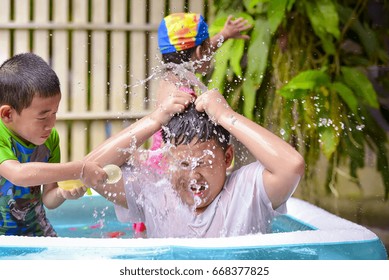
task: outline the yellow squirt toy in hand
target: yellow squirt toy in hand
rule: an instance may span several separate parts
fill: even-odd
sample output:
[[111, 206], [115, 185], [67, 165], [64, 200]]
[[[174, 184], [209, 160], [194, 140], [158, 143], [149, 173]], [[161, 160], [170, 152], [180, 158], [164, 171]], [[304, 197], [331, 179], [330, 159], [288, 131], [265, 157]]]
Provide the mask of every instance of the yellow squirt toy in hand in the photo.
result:
[[[121, 168], [116, 165], [110, 164], [105, 166], [104, 166], [103, 170], [106, 172], [108, 177], [106, 181], [107, 184], [112, 184], [116, 183], [121, 179], [122, 173]], [[70, 190], [84, 186], [83, 182], [80, 180], [68, 180], [64, 181], [58, 182], [58, 186], [63, 189], [66, 190]], [[90, 195], [92, 194], [90, 188], [87, 188], [87, 194]]]

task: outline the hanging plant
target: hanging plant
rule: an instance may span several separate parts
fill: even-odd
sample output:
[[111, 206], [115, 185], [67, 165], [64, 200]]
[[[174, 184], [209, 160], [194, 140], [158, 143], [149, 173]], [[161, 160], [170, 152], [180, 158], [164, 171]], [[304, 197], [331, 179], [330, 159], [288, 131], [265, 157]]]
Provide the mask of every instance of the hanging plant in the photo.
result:
[[250, 41], [236, 40], [227, 41], [215, 55], [215, 67], [209, 79], [210, 87], [220, 89], [234, 109], [273, 131], [290, 143], [304, 155], [306, 162], [305, 188], [314, 185], [315, 173], [321, 154], [328, 160], [326, 187], [333, 195], [338, 196], [337, 180], [340, 173], [340, 166], [346, 164], [350, 167], [348, 177], [359, 186], [357, 170], [365, 166], [366, 148], [375, 152], [377, 170], [381, 175], [384, 186], [385, 199], [389, 194], [389, 178], [387, 142], [387, 134], [372, 115], [372, 111], [379, 108], [377, 93], [368, 77], [367, 68], [373, 65], [387, 65], [389, 58], [378, 35], [372, 28], [366, 14], [367, 0], [352, 1], [316, 0], [312, 1], [304, 0], [226, 0], [213, 2], [216, 9], [216, 19], [210, 27], [211, 36], [220, 30], [229, 14], [244, 17], [252, 23], [253, 27], [249, 32]]

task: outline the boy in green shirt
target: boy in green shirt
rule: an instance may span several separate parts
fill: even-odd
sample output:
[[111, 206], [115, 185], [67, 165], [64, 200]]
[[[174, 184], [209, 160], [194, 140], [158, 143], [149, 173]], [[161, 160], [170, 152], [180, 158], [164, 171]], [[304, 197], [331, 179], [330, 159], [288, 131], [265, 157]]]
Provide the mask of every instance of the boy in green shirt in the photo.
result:
[[58, 207], [67, 199], [76, 199], [82, 196], [86, 190], [85, 186], [69, 190], [58, 189], [58, 181], [81, 179], [86, 186], [92, 186], [105, 180], [107, 175], [97, 163], [80, 161], [65, 163], [60, 163], [60, 153], [59, 136], [54, 126], [61, 96], [59, 80], [56, 74], [42, 58], [31, 53], [23, 53], [15, 56], [5, 61], [0, 67], [0, 235], [53, 236], [57, 236], [55, 231], [46, 217], [44, 206], [50, 209]]

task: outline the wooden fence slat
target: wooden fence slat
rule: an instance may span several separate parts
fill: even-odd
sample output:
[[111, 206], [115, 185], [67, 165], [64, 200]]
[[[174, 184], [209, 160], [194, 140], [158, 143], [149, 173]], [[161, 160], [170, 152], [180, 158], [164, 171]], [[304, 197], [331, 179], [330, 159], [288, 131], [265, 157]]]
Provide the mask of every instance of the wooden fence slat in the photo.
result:
[[[125, 111], [127, 106], [126, 101], [127, 81], [126, 79], [128, 66], [127, 65], [127, 55], [126, 51], [127, 49], [126, 32], [122, 31], [111, 31], [111, 42], [109, 51], [110, 53], [110, 67], [109, 90], [110, 112], [121, 112]], [[115, 1], [111, 1], [111, 21], [113, 25], [122, 24], [126, 24], [127, 1], [123, 0], [119, 0]], [[123, 122], [118, 120], [119, 121], [112, 121], [111, 133], [115, 134], [123, 129]]]
[[[10, 40], [10, 32], [7, 30], [0, 30], [0, 63], [1, 65], [4, 61], [10, 57], [10, 45], [11, 47]], [[7, 0], [0, 0], [1, 11], [0, 14], [0, 23], [7, 23], [9, 22], [10, 14], [10, 2]]]
[[[106, 111], [107, 105], [107, 51], [107, 37], [105, 31], [93, 31], [91, 35], [91, 112], [101, 112]], [[105, 121], [97, 120], [91, 122], [89, 131], [89, 135], [92, 149], [103, 142], [106, 138], [105, 132]], [[92, 0], [92, 23], [105, 23], [106, 19], [106, 10], [107, 12], [106, 0]]]
[[[52, 66], [54, 70], [57, 74], [59, 78], [61, 85], [62, 98], [59, 109], [59, 113], [65, 113], [68, 111], [70, 95], [69, 88], [69, 40], [67, 31], [59, 30], [55, 30], [52, 35], [53, 39], [52, 56]], [[67, 23], [68, 7], [67, 1], [59, 0], [53, 0], [53, 23]]]
[[[130, 37], [130, 42], [131, 46], [130, 51], [130, 85], [135, 85], [146, 78], [145, 64], [146, 56], [146, 45], [145, 34], [142, 32], [131, 32]], [[138, 112], [144, 110], [144, 101], [146, 89], [144, 85], [138, 85], [138, 86], [130, 88], [130, 98], [129, 96], [130, 107], [129, 107], [132, 112]], [[132, 24], [141, 24], [145, 23], [146, 19], [146, 8], [144, 0], [132, 0], [130, 10], [131, 14], [130, 19]]]
[[[30, 51], [29, 36], [29, 32], [25, 30], [16, 30], [14, 34], [14, 54], [25, 53], [23, 52], [28, 52]], [[15, 13], [15, 22], [20, 23], [25, 23], [29, 22], [29, 19], [30, 7], [26, 1], [24, 0], [16, 0], [14, 1]]]
[[[161, 56], [160, 52], [158, 48], [158, 37], [157, 30], [150, 32], [149, 39], [149, 62], [150, 66], [149, 71], [149, 75], [152, 74], [152, 69], [162, 65], [161, 60]], [[149, 18], [150, 18], [150, 23], [159, 26], [160, 23], [164, 16], [164, 14], [160, 12], [164, 10], [164, 5], [163, 1], [157, 0], [152, 0]], [[157, 96], [157, 92], [159, 80], [158, 79], [154, 79], [149, 82], [149, 110], [155, 107]]]
[[202, 14], [204, 17], [204, 5], [202, 1], [194, 0], [190, 0], [189, 3], [189, 12]]
[[[0, 64], [1, 64], [8, 58], [9, 58], [11, 52], [10, 49], [10, 38], [11, 40], [10, 34], [8, 30], [0, 30], [0, 43], [1, 41], [0, 48]], [[10, 5], [9, 1], [4, 0], [0, 0], [1, 9], [0, 18], [0, 24], [9, 22], [10, 10]]]
[[[69, 56], [69, 40], [67, 31], [59, 30], [54, 30], [52, 35], [53, 39], [52, 56], [52, 66], [54, 70], [59, 78], [61, 85], [61, 90], [62, 96], [58, 114], [65, 113], [68, 109], [70, 96], [69, 87], [69, 70], [68, 66]], [[69, 133], [68, 126], [66, 121], [57, 121], [56, 126], [61, 140], [60, 144], [61, 152], [61, 161], [66, 162], [70, 161], [69, 154], [71, 143], [69, 143]], [[67, 23], [68, 7], [68, 1], [58, 0], [53, 0], [53, 22], [58, 23]]]
[[[71, 79], [70, 83], [71, 87], [71, 110], [74, 111], [82, 112], [87, 110], [88, 77], [88, 35], [86, 31], [74, 31], [72, 34], [71, 59]], [[73, 121], [71, 129], [71, 160], [78, 160], [87, 154], [87, 133], [88, 127], [86, 121]], [[87, 22], [88, 8], [88, 0], [79, 0], [77, 1], [73, 1], [73, 17], [75, 22]]]
[[[46, 62], [50, 63], [49, 58], [49, 42], [50, 38], [47, 30], [37, 30], [33, 32], [33, 47], [32, 51], [43, 58]], [[35, 0], [33, 10], [34, 10], [34, 14], [33, 23], [44, 23], [49, 21], [49, 0]]]
[[173, 0], [175, 1], [170, 1], [169, 9], [168, 14], [175, 13], [185, 12], [185, 0]]

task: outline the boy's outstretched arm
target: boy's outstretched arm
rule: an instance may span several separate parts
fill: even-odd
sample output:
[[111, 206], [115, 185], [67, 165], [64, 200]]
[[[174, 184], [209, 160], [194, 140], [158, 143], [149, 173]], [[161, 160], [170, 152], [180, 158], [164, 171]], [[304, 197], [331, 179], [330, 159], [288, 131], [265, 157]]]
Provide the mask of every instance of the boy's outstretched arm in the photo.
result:
[[76, 161], [64, 163], [31, 162], [21, 163], [16, 160], [11, 159], [5, 161], [0, 164], [0, 175], [15, 185], [26, 187], [49, 184], [67, 180], [81, 179], [85, 185], [90, 186], [105, 180], [106, 174], [98, 164], [94, 162], [88, 162]]
[[244, 34], [240, 33], [243, 32], [251, 28], [252, 26], [246, 19], [242, 18], [238, 18], [234, 20], [232, 15], [229, 15], [222, 30], [217, 34], [215, 35], [210, 39], [211, 43], [211, 48], [214, 52], [218, 49], [221, 44], [230, 39], [242, 39], [246, 40], [251, 39], [249, 35]]
[[267, 194], [271, 201], [274, 209], [278, 207], [288, 199], [294, 191], [302, 175], [304, 174], [305, 164], [303, 157], [291, 146], [286, 142], [274, 134], [258, 124], [233, 111], [224, 98], [217, 90], [211, 90], [197, 97], [195, 102], [197, 110], [204, 111], [217, 123], [224, 127], [244, 145], [245, 145], [255, 158], [263, 164], [265, 168], [263, 175], [264, 184]]

